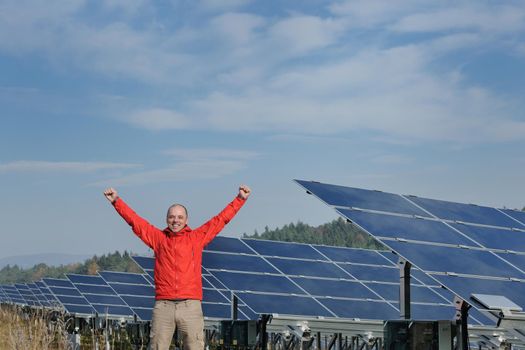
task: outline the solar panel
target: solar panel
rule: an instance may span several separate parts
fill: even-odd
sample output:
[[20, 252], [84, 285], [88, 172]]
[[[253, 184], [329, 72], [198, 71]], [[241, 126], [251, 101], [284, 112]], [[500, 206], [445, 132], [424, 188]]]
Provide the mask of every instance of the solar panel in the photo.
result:
[[[399, 270], [397, 266], [397, 256], [386, 251], [380, 251], [283, 242], [217, 237], [203, 252], [203, 311], [205, 316], [226, 319], [231, 318], [231, 295], [238, 297], [240, 317], [253, 319], [264, 313], [380, 320], [399, 317]], [[449, 292], [439, 287], [439, 283], [415, 269], [420, 274], [413, 279], [411, 288], [417, 311], [415, 315], [423, 319], [435, 319], [434, 314], [446, 314], [448, 319], [452, 319], [456, 313], [452, 303], [453, 297]], [[153, 274], [154, 258], [142, 257], [134, 260], [149, 274]], [[476, 319], [472, 319], [472, 324], [479, 324]]]
[[95, 310], [87, 300], [74, 286], [71, 281], [65, 279], [43, 278], [43, 282], [64, 308], [66, 312], [71, 314], [86, 315], [90, 316], [96, 314]]
[[[125, 272], [103, 271], [98, 271], [99, 278], [113, 290], [118, 296], [121, 302], [125, 303], [140, 320], [145, 321], [150, 321], [154, 302], [154, 289], [148, 280], [141, 274]], [[99, 297], [98, 301], [102, 301], [101, 297]], [[106, 301], [110, 302], [107, 298]]]
[[128, 318], [132, 318], [134, 313], [115, 291], [99, 276], [95, 276], [74, 274], [67, 274], [66, 276], [93, 307], [100, 316], [113, 319]]
[[[430, 286], [429, 276], [440, 285], [445, 286], [455, 294], [482, 310], [485, 309], [472, 298], [472, 294], [486, 294], [504, 296], [520, 306], [525, 308], [525, 232], [523, 222], [525, 215], [517, 211], [408, 196], [404, 196], [306, 181], [296, 180], [300, 185], [326, 203], [332, 206], [340, 214], [360, 227], [418, 268], [424, 271], [428, 276], [414, 273], [414, 278]], [[391, 208], [377, 198], [393, 198], [404, 203], [403, 210], [398, 206]], [[486, 322], [486, 318], [475, 311], [471, 311], [481, 322]], [[393, 296], [377, 289], [387, 299]], [[382, 253], [385, 257], [394, 262], [393, 256]], [[418, 314], [420, 307], [416, 306], [413, 316]], [[438, 295], [444, 295], [442, 290], [437, 289]], [[416, 208], [417, 213], [408, 208]]]
[[51, 304], [35, 283], [27, 283], [27, 285], [31, 290], [37, 299], [40, 305], [47, 307], [51, 306]]
[[25, 301], [27, 305], [34, 306], [41, 306], [37, 298], [26, 284], [20, 283], [15, 283], [15, 285], [14, 285], [18, 290], [20, 294]]

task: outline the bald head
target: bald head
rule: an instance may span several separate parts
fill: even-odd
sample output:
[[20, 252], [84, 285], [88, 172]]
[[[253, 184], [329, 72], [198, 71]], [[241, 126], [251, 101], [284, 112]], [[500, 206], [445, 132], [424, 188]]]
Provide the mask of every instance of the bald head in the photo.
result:
[[178, 232], [182, 230], [186, 226], [188, 217], [187, 209], [183, 205], [179, 204], [174, 204], [168, 208], [166, 220], [169, 229], [173, 232]]

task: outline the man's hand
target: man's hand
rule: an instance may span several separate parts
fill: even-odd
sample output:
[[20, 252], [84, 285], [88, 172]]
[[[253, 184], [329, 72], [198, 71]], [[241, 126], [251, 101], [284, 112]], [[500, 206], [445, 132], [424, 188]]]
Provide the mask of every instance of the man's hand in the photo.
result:
[[244, 200], [246, 200], [249, 196], [251, 192], [251, 190], [248, 186], [244, 185], [241, 185], [239, 188], [239, 190], [238, 197]]
[[104, 196], [112, 203], [113, 203], [118, 199], [118, 195], [117, 191], [113, 188], [109, 188], [104, 191]]

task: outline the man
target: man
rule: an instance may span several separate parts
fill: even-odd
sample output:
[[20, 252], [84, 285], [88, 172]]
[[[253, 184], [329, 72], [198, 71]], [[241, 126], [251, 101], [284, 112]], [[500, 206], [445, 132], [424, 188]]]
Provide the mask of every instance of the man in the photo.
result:
[[116, 210], [131, 227], [134, 233], [155, 252], [155, 263], [154, 272], [156, 299], [153, 311], [152, 324], [150, 337], [151, 349], [169, 349], [173, 334], [178, 326], [183, 338], [184, 348], [190, 350], [204, 350], [204, 321], [201, 307], [202, 293], [201, 265], [202, 259], [202, 250], [223, 228], [236, 214], [244, 204], [251, 192], [249, 186], [241, 185], [238, 194], [235, 199], [224, 208], [220, 213], [198, 228], [193, 230], [187, 225], [188, 215], [186, 208], [179, 204], [172, 205], [168, 210], [166, 219], [167, 227], [163, 230], [158, 229], [136, 214], [118, 195], [115, 189], [109, 188], [104, 191], [104, 195], [113, 205]]

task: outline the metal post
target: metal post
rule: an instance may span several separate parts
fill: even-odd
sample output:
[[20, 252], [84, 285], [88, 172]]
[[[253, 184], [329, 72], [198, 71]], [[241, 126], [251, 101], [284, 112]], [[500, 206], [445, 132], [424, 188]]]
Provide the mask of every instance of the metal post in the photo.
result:
[[410, 287], [410, 275], [411, 263], [402, 258], [399, 258], [398, 264], [400, 271], [400, 295], [399, 299], [400, 305], [400, 315], [401, 319], [410, 320], [411, 316], [410, 304], [411, 302]]
[[232, 292], [231, 297], [232, 295], [231, 310], [231, 316], [232, 320], [237, 320], [238, 318], [238, 299], [236, 295]]
[[271, 315], [269, 315], [263, 314], [258, 322], [259, 342], [259, 349], [263, 350], [267, 350], [268, 339], [268, 335], [266, 329], [267, 324], [271, 318]]
[[460, 298], [456, 297], [454, 298], [454, 302], [456, 310], [456, 322], [458, 329], [457, 336], [457, 350], [469, 350], [468, 333], [468, 311], [471, 306], [466, 302]]

